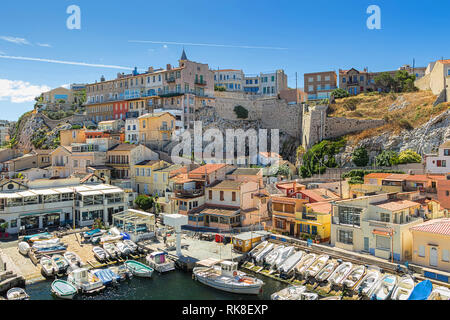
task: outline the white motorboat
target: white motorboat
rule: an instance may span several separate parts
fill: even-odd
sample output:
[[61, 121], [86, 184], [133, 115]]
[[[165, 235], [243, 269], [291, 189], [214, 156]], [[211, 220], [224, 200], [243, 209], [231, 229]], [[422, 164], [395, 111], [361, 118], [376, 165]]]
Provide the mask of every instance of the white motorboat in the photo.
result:
[[73, 298], [77, 293], [78, 289], [72, 284], [66, 281], [60, 279], [56, 279], [51, 285], [51, 292], [56, 296], [62, 299], [73, 299]]
[[315, 277], [318, 272], [326, 265], [329, 259], [329, 256], [327, 255], [321, 255], [306, 269], [305, 273], [305, 277]]
[[349, 262], [344, 262], [338, 266], [335, 270], [328, 278], [328, 282], [329, 282], [334, 285], [340, 285], [345, 278], [352, 269], [353, 265]]
[[138, 247], [136, 243], [130, 240], [123, 240], [123, 243], [129, 247], [131, 251], [131, 253], [134, 253], [138, 251]]
[[300, 261], [304, 254], [304, 251], [300, 251], [302, 250], [296, 252], [283, 262], [283, 264], [279, 267], [279, 271], [282, 273], [289, 274], [294, 268], [299, 261]]
[[319, 297], [317, 293], [306, 292], [302, 292], [300, 296], [300, 300], [318, 300], [318, 296]]
[[81, 259], [77, 254], [73, 252], [68, 251], [66, 252], [65, 252], [63, 256], [67, 261], [72, 269], [73, 270], [83, 266], [82, 260]]
[[337, 261], [333, 260], [331, 261], [330, 261], [319, 271], [315, 277], [316, 281], [321, 282], [327, 280], [329, 276], [333, 273], [335, 269], [339, 264]]
[[281, 252], [280, 253], [276, 259], [274, 264], [273, 267], [275, 267], [277, 269], [292, 255], [295, 253], [295, 248], [292, 246], [288, 246], [290, 247], [287, 247]]
[[116, 227], [114, 227], [110, 229], [107, 234], [103, 235], [100, 240], [101, 243], [103, 244], [111, 242], [115, 242], [123, 239], [123, 237], [120, 232]]
[[27, 256], [30, 250], [30, 245], [26, 242], [20, 242], [18, 245], [19, 252], [23, 255]]
[[44, 275], [48, 277], [53, 275], [55, 272], [55, 268], [53, 262], [50, 257], [44, 256], [40, 259], [41, 268]]
[[295, 268], [297, 274], [303, 275], [306, 270], [312, 265], [317, 258], [317, 255], [313, 253], [308, 253], [310, 254], [305, 255]]
[[378, 267], [368, 267], [367, 271], [365, 275], [358, 284], [355, 288], [354, 291], [358, 292], [359, 294], [364, 296], [368, 296], [370, 292], [381, 278], [381, 274]]
[[272, 294], [271, 296], [271, 300], [301, 300], [301, 294], [305, 292], [307, 287], [303, 286], [290, 286]]
[[12, 288], [8, 290], [6, 295], [8, 300], [29, 300], [30, 297], [29, 296], [24, 289], [20, 288]]
[[119, 241], [119, 242], [116, 243], [116, 246], [122, 256], [125, 257], [131, 254], [131, 249], [124, 243]]
[[34, 242], [32, 246], [33, 248], [38, 250], [42, 249], [46, 249], [55, 247], [60, 246], [62, 245], [61, 240], [58, 238], [52, 238], [54, 239], [38, 241]]
[[151, 267], [155, 270], [161, 273], [170, 271], [175, 270], [175, 263], [167, 258], [167, 253], [165, 252], [154, 252], [146, 256], [146, 261], [150, 267]]
[[430, 295], [427, 299], [428, 300], [450, 300], [450, 289], [446, 287], [440, 286], [438, 286], [433, 289]]
[[395, 287], [397, 283], [397, 278], [395, 275], [389, 274], [385, 274], [374, 287], [370, 294], [370, 297], [375, 300], [385, 300], [389, 298]]
[[40, 241], [47, 240], [55, 239], [56, 237], [53, 235], [49, 233], [41, 233], [43, 234], [38, 234], [30, 237], [30, 238], [25, 237], [24, 239], [28, 239], [28, 241], [33, 243], [36, 242]]
[[254, 257], [264, 249], [269, 243], [268, 241], [264, 241], [260, 243], [249, 252], [249, 256], [252, 257]]
[[414, 279], [409, 275], [404, 275], [398, 280], [398, 284], [397, 285], [394, 289], [391, 296], [391, 300], [408, 300], [409, 297], [414, 289], [415, 285]]
[[263, 263], [265, 257], [273, 250], [274, 250], [275, 246], [273, 243], [269, 243], [268, 245], [254, 256], [255, 262], [257, 264]]
[[68, 261], [61, 255], [57, 254], [55, 256], [54, 254], [51, 258], [55, 272], [55, 273], [60, 274], [64, 273], [66, 272], [69, 265]]
[[285, 247], [284, 245], [280, 245], [275, 248], [269, 253], [267, 255], [264, 259], [265, 264], [270, 266], [271, 267], [274, 265], [276, 260], [283, 251], [284, 251]]
[[116, 246], [112, 243], [108, 242], [109, 243], [103, 243], [103, 248], [108, 254], [112, 259], [115, 259], [119, 257], [120, 256], [120, 252]]
[[131, 271], [129, 270], [125, 264], [121, 264], [123, 265], [113, 266], [109, 267], [110, 270], [119, 276], [121, 281], [128, 279], [131, 279], [133, 275]]
[[71, 271], [68, 276], [67, 281], [76, 287], [80, 291], [87, 294], [92, 293], [99, 292], [105, 288], [102, 281], [96, 276], [88, 271], [89, 270], [85, 268], [82, 268]]
[[193, 278], [204, 284], [214, 288], [220, 290], [232, 293], [243, 294], [252, 294], [256, 295], [260, 293], [264, 284], [264, 282], [258, 278], [252, 277], [242, 272], [237, 270], [238, 262], [226, 261], [221, 261], [220, 266], [204, 267], [195, 267], [193, 270]]
[[99, 247], [93, 247], [92, 250], [94, 254], [94, 255], [99, 261], [103, 261], [109, 258], [109, 255], [103, 248]]
[[353, 267], [353, 268], [348, 274], [342, 282], [342, 285], [346, 287], [346, 288], [353, 289], [363, 277], [365, 274], [365, 270], [366, 270], [365, 266], [361, 265], [357, 265]]
[[125, 264], [129, 270], [133, 273], [134, 276], [146, 278], [151, 278], [151, 277], [153, 273], [154, 269], [149, 266], [137, 261], [133, 260], [129, 260], [125, 261]]

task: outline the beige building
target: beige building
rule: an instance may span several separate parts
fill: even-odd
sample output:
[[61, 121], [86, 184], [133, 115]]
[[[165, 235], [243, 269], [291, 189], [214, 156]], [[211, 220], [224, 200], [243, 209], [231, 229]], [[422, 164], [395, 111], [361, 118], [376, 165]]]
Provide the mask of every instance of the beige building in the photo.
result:
[[60, 87], [51, 90], [42, 94], [44, 103], [56, 103], [60, 101], [64, 101], [64, 103], [71, 104], [74, 102], [73, 92], [69, 89], [63, 88], [64, 87]]
[[415, 86], [422, 90], [431, 90], [434, 95], [440, 96], [442, 102], [449, 101], [450, 93], [449, 82], [450, 84], [450, 59], [445, 60], [438, 60], [429, 64], [427, 68], [423, 77], [415, 81]]

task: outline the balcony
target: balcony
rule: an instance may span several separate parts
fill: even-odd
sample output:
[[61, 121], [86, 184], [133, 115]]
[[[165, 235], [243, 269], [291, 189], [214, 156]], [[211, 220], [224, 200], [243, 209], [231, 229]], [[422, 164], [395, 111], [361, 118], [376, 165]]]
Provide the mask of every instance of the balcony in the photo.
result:
[[165, 126], [164, 125], [160, 127], [159, 130], [162, 131], [173, 131], [174, 128], [173, 127]]
[[207, 82], [203, 80], [195, 80], [195, 85], [206, 86], [207, 84]]
[[175, 196], [180, 197], [192, 198], [197, 197], [204, 195], [204, 190], [202, 189], [184, 189], [182, 190], [175, 190]]
[[166, 79], [167, 83], [174, 83], [176, 80], [176, 78], [174, 77], [169, 77]]

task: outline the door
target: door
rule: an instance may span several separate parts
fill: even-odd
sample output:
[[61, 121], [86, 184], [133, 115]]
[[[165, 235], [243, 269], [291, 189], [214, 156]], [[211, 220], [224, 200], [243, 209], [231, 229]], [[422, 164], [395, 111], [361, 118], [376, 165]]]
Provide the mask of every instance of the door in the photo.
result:
[[295, 224], [291, 223], [290, 226], [290, 233], [289, 231], [291, 237], [292, 235], [293, 237], [294, 233]]
[[437, 267], [438, 263], [438, 257], [437, 248], [435, 247], [431, 247], [430, 250], [430, 266], [432, 266]]
[[112, 225], [113, 221], [113, 220], [112, 216], [114, 212], [114, 208], [108, 208], [108, 221], [107, 221], [109, 225]]
[[369, 239], [368, 237], [364, 237], [364, 251], [369, 252]]

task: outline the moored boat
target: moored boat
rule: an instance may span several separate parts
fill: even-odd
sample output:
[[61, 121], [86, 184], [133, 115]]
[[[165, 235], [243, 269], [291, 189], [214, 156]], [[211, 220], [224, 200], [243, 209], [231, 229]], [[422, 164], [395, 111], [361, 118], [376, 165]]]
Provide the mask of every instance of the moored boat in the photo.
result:
[[378, 267], [368, 267], [365, 275], [357, 285], [354, 290], [360, 294], [362, 296], [369, 297], [369, 294], [376, 284], [377, 284], [381, 277], [381, 274]]
[[103, 248], [108, 254], [112, 259], [115, 259], [119, 257], [120, 256], [120, 252], [114, 244], [110, 242], [106, 242], [108, 243], [103, 243]]
[[290, 286], [272, 294], [271, 296], [271, 300], [301, 300], [301, 294], [306, 291], [306, 287], [304, 286], [297, 286], [293, 285], [295, 286]]
[[131, 254], [131, 250], [124, 242], [120, 242], [120, 241], [115, 244], [120, 253], [121, 256], [126, 257]]
[[411, 294], [414, 288], [415, 284], [413, 278], [409, 275], [405, 275], [400, 278], [397, 285], [394, 289], [392, 294], [391, 297], [392, 300], [407, 300]]
[[391, 274], [387, 274], [382, 277], [374, 287], [370, 294], [371, 299], [374, 300], [385, 300], [389, 298], [397, 283], [397, 276]]
[[328, 278], [328, 282], [334, 285], [340, 285], [345, 278], [352, 269], [353, 265], [349, 262], [342, 262], [344, 263], [340, 264]]
[[94, 254], [94, 255], [98, 260], [102, 262], [103, 261], [109, 258], [109, 256], [108, 254], [103, 248], [99, 247], [93, 247], [92, 250]]
[[254, 257], [264, 249], [269, 243], [268, 241], [263, 241], [253, 248], [249, 253], [250, 258], [251, 257]]
[[66, 272], [69, 265], [67, 261], [62, 255], [56, 254], [51, 257], [55, 273], [60, 274], [62, 274]]
[[55, 272], [55, 268], [53, 262], [50, 257], [42, 256], [40, 260], [41, 268], [44, 275], [48, 277], [53, 275]]
[[303, 276], [305, 272], [314, 262], [317, 258], [317, 255], [313, 253], [308, 253], [310, 254], [305, 255], [300, 262], [296, 265], [295, 270], [298, 275], [302, 275]]
[[99, 278], [105, 286], [117, 283], [121, 280], [121, 277], [112, 271], [112, 270], [108, 268], [106, 269], [96, 269], [90, 270], [90, 272]]
[[82, 267], [83, 265], [83, 264], [80, 257], [75, 253], [74, 252], [66, 251], [63, 256], [67, 261], [72, 269], [76, 269]]
[[76, 287], [80, 291], [87, 294], [95, 293], [100, 291], [104, 289], [105, 287], [100, 279], [93, 274], [89, 272], [87, 268], [82, 268], [71, 271], [68, 276], [67, 281]]
[[433, 286], [430, 280], [424, 280], [416, 285], [407, 300], [427, 300], [430, 295], [431, 295], [433, 288]]
[[279, 269], [279, 268], [289, 257], [295, 253], [295, 251], [294, 247], [290, 246], [289, 247], [285, 247], [284, 250], [281, 251], [278, 256], [275, 260], [274, 265], [271, 266], [274, 268]]
[[285, 274], [290, 274], [291, 272], [299, 261], [301, 260], [304, 254], [304, 251], [300, 251], [302, 250], [296, 252], [283, 262], [279, 269], [280, 273]]
[[60, 279], [56, 279], [51, 285], [51, 292], [56, 296], [63, 299], [73, 299], [73, 298], [77, 293], [78, 289], [72, 284], [66, 281]]
[[138, 247], [136, 243], [131, 240], [127, 239], [122, 241], [124, 242], [123, 243], [129, 247], [131, 251], [131, 253], [134, 253], [138, 251]]
[[109, 267], [110, 270], [119, 276], [121, 281], [128, 279], [131, 279], [133, 274], [132, 273], [127, 267], [125, 264], [121, 264], [123, 265], [113, 266]]
[[19, 252], [23, 255], [27, 256], [30, 250], [30, 245], [26, 242], [20, 242], [18, 245]]
[[270, 243], [254, 256], [254, 259], [256, 264], [260, 264], [264, 262], [264, 258], [273, 250], [276, 248], [274, 244], [272, 243]]
[[333, 273], [335, 269], [339, 264], [337, 261], [333, 260], [331, 261], [330, 261], [319, 271], [315, 277], [315, 280], [319, 282], [321, 282], [327, 280], [329, 276]]
[[318, 300], [318, 296], [319, 297], [317, 293], [308, 292], [304, 291], [306, 292], [301, 293], [300, 297], [301, 299], [299, 300]]
[[217, 266], [207, 267], [195, 267], [193, 270], [193, 278], [206, 285], [214, 288], [220, 290], [232, 293], [243, 294], [252, 294], [256, 295], [261, 292], [264, 282], [257, 278], [249, 276], [243, 272], [237, 270], [237, 262], [227, 261], [221, 261], [219, 268]]
[[270, 267], [272, 267], [275, 263], [276, 260], [279, 256], [285, 250], [285, 246], [284, 245], [280, 245], [275, 248], [269, 253], [267, 255], [264, 259], [264, 263]]
[[439, 287], [434, 288], [431, 293], [427, 299], [428, 300], [450, 300], [450, 289], [446, 287], [441, 286], [437, 286]]
[[359, 282], [363, 277], [365, 273], [366, 268], [362, 265], [355, 265], [342, 282], [342, 285], [346, 287], [346, 288], [353, 289]]
[[82, 235], [83, 237], [86, 241], [90, 241], [92, 238], [96, 237], [101, 236], [107, 231], [96, 228], [98, 229], [95, 229], [84, 232]]
[[146, 261], [150, 267], [151, 267], [155, 270], [161, 273], [170, 271], [175, 270], [175, 263], [167, 258], [167, 253], [165, 252], [154, 252], [146, 256]]
[[133, 260], [127, 260], [126, 262], [125, 260], [125, 264], [130, 271], [132, 272], [134, 276], [141, 277], [149, 278], [152, 276], [154, 269], [140, 262]]
[[49, 233], [40, 233], [42, 234], [37, 234], [30, 236], [26, 236], [24, 237], [24, 241], [32, 242], [33, 243], [39, 241], [47, 240], [51, 240], [56, 238], [55, 236]]
[[63, 246], [60, 239], [58, 238], [54, 238], [52, 239], [33, 242], [32, 247], [37, 250], [52, 248], [56, 247]]
[[29, 300], [30, 297], [29, 296], [23, 288], [19, 288], [15, 287], [8, 290], [6, 295], [8, 300]]
[[305, 277], [315, 277], [318, 272], [326, 265], [329, 259], [329, 256], [327, 255], [321, 255], [306, 269], [305, 273]]

